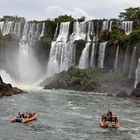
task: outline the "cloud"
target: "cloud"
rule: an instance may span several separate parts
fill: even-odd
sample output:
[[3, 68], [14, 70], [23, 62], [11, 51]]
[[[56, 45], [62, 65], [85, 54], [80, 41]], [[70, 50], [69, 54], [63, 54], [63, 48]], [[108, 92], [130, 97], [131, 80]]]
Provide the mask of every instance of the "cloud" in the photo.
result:
[[89, 14], [84, 10], [80, 8], [74, 8], [71, 10], [67, 10], [60, 6], [56, 5], [51, 5], [53, 6], [47, 6], [45, 10], [46, 16], [49, 18], [55, 18], [61, 15], [72, 15], [72, 17], [77, 18], [81, 18], [79, 17], [85, 16], [87, 20], [94, 19], [95, 17]]

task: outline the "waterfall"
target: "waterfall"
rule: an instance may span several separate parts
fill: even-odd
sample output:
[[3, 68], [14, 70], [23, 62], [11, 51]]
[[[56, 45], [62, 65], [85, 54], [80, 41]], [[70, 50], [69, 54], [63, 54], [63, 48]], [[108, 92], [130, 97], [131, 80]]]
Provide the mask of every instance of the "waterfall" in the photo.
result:
[[86, 22], [74, 22], [73, 32], [70, 37], [70, 40], [81, 40], [79, 39], [85, 40], [86, 34]]
[[135, 70], [136, 56], [136, 48], [135, 46], [132, 54], [130, 66], [128, 78], [130, 79], [136, 77], [134, 76], [135, 74]]
[[95, 68], [95, 43], [93, 43], [92, 46], [91, 57], [90, 61], [90, 65], [91, 67]]
[[56, 40], [57, 42], [62, 41], [66, 42], [68, 40], [69, 28], [70, 22], [63, 22], [65, 23], [61, 23], [60, 27], [60, 31], [58, 36]]
[[4, 21], [1, 21], [0, 24], [0, 29], [1, 33], [3, 33]]
[[124, 72], [127, 72], [128, 71], [127, 67], [128, 63], [129, 60], [128, 55], [129, 46], [128, 45], [125, 53], [124, 64]]
[[13, 33], [19, 38], [21, 37], [21, 22], [16, 22], [13, 29]]
[[40, 33], [39, 39], [44, 36], [45, 28], [45, 23], [43, 23], [42, 28], [41, 35]]
[[[33, 41], [35, 41], [36, 37], [34, 37], [38, 34], [39, 34], [37, 40], [39, 39], [40, 33], [37, 27], [40, 27], [36, 24], [31, 22], [27, 22], [27, 20], [24, 24], [24, 26], [22, 36], [20, 41], [19, 44], [18, 58], [17, 62], [18, 66], [19, 82], [24, 83], [33, 83], [42, 75], [41, 73], [40, 66], [36, 57], [34, 54], [32, 46]], [[38, 30], [38, 33], [37, 32]]]
[[[66, 23], [61, 23], [60, 27], [60, 31], [58, 36], [56, 40], [52, 42], [51, 47], [49, 58], [47, 70], [47, 77], [53, 76], [56, 73], [58, 73], [64, 70], [67, 70], [70, 66], [75, 64], [75, 47], [73, 43], [73, 41], [68, 41], [69, 29], [70, 22], [64, 22]], [[57, 31], [57, 28], [56, 29]]]
[[4, 24], [4, 26], [2, 32], [3, 35], [9, 34], [11, 32], [11, 28], [13, 23], [12, 21], [6, 21]]
[[140, 81], [140, 58], [138, 59], [138, 63], [135, 73], [135, 82], [134, 87], [136, 88], [137, 85]]
[[9, 73], [8, 73], [4, 70], [0, 69], [0, 75], [5, 83], [9, 83], [13, 85], [11, 86], [15, 85], [14, 86], [16, 85], [14, 80], [12, 78]]
[[58, 34], [59, 24], [57, 22], [57, 25], [54, 36], [54, 40], [56, 40]]
[[86, 45], [82, 52], [82, 54], [80, 58], [79, 64], [79, 68], [84, 69], [86, 69], [89, 65], [89, 55], [90, 43], [88, 43], [90, 42], [86, 43]]
[[112, 30], [112, 22], [114, 21], [110, 21], [109, 28], [109, 32], [113, 31]]
[[115, 58], [114, 69], [117, 70], [118, 64], [118, 60], [119, 50], [119, 46], [117, 46], [117, 48]]
[[105, 54], [106, 46], [107, 42], [102, 42], [104, 43], [100, 43], [99, 47], [99, 51], [98, 62], [98, 67], [103, 68], [104, 68], [104, 62]]
[[108, 21], [103, 21], [102, 26], [102, 31], [107, 30], [108, 30]]
[[121, 25], [121, 27], [125, 32], [126, 35], [128, 35], [132, 32], [133, 28], [133, 21], [123, 21]]
[[91, 41], [90, 37], [91, 33], [92, 21], [91, 23], [89, 20], [88, 25], [87, 37], [87, 41]]

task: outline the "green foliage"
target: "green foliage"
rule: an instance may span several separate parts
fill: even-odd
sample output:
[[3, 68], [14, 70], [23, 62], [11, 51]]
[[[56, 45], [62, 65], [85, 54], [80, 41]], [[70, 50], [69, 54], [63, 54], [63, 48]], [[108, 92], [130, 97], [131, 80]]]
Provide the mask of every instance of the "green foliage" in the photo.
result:
[[14, 16], [10, 16], [6, 15], [8, 16], [3, 16], [2, 20], [1, 18], [0, 21], [8, 21], [6, 20], [11, 21], [18, 21], [25, 20], [25, 18], [23, 17]]
[[99, 38], [99, 42], [101, 42], [106, 41], [110, 39], [110, 34], [108, 30], [106, 30], [101, 32], [100, 31]]
[[59, 23], [64, 22], [71, 22], [76, 20], [70, 15], [71, 16], [65, 15], [64, 16], [60, 16], [54, 19], [55, 21], [55, 22]]
[[45, 37], [49, 37], [49, 38], [53, 39], [56, 27], [56, 25], [57, 25], [55, 21], [51, 20], [46, 20], [45, 23], [45, 27], [46, 31], [45, 29], [44, 34]]
[[123, 73], [119, 72], [107, 72], [103, 70], [98, 68], [93, 68], [95, 69], [91, 68], [85, 69], [81, 69], [73, 67], [70, 67], [68, 71], [65, 71], [61, 73], [61, 77], [63, 77], [63, 79], [69, 79], [71, 76], [71, 80], [72, 79], [76, 81], [85, 82], [88, 84], [97, 84], [97, 85], [104, 82], [112, 82], [121, 81], [125, 78], [124, 77]]
[[128, 45], [129, 41], [129, 37], [125, 35], [124, 31], [120, 29], [117, 25], [113, 25], [112, 30], [112, 32], [110, 34], [110, 40], [115, 41], [116, 39], [119, 43], [121, 47], [124, 47]]
[[127, 9], [125, 9], [125, 12], [121, 12], [119, 16], [120, 19], [125, 20], [129, 20], [134, 22], [134, 28], [137, 29], [135, 28], [140, 28], [140, 7], [133, 8], [131, 7]]
[[129, 40], [131, 45], [135, 45], [136, 43], [140, 41], [140, 28], [138, 29], [133, 31], [130, 35]]
[[79, 21], [77, 22], [81, 22], [85, 21], [86, 17], [84, 16], [80, 17], [82, 18], [76, 19]]

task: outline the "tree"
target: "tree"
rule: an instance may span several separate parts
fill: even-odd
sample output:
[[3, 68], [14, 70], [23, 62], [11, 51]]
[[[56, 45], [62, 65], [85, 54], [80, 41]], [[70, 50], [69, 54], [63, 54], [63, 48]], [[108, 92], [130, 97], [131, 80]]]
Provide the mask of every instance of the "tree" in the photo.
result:
[[60, 16], [54, 19], [57, 23], [66, 22], [71, 22], [76, 20], [70, 15], [71, 16], [65, 15], [61, 16]]
[[134, 24], [136, 28], [140, 27], [140, 7], [133, 8], [131, 7], [127, 9], [125, 9], [125, 12], [121, 12], [119, 16], [119, 17], [121, 20], [125, 20], [134, 21]]

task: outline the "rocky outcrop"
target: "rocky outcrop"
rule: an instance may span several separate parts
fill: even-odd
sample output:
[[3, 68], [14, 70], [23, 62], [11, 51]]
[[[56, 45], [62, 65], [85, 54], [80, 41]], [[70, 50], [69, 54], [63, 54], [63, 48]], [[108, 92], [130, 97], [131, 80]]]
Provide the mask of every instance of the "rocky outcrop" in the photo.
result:
[[140, 83], [138, 83], [135, 89], [131, 92], [130, 97], [135, 98], [139, 98], [140, 100]]
[[[90, 91], [104, 93], [108, 93], [112, 94], [116, 93], [116, 96], [118, 93], [118, 97], [124, 97], [128, 96], [128, 92], [129, 94], [132, 86], [130, 86], [128, 80], [127, 82], [125, 78], [121, 73], [113, 72], [108, 72], [101, 69], [91, 69], [93, 68], [86, 69], [82, 69], [71, 67], [70, 68], [68, 71], [64, 71], [60, 73], [55, 75], [55, 76], [48, 79], [47, 79], [41, 83], [41, 86], [44, 86], [45, 89], [66, 89], [73, 90], [86, 91]], [[124, 92], [125, 90], [125, 94]]]
[[15, 94], [19, 94], [24, 92], [26, 92], [16, 87], [12, 87], [12, 86], [13, 85], [4, 83], [0, 75], [0, 97], [5, 96], [10, 96]]

